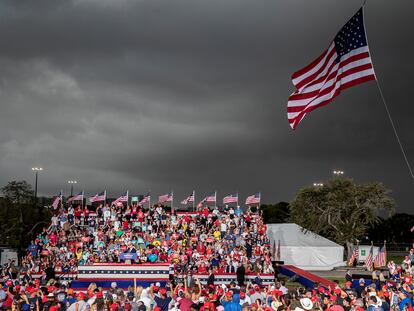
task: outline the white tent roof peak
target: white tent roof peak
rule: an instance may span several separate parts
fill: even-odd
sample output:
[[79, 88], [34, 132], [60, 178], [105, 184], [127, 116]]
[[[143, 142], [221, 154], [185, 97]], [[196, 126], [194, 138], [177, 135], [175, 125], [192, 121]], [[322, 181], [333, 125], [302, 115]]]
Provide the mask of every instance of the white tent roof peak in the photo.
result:
[[296, 246], [319, 247], [342, 247], [342, 246], [334, 242], [314, 233], [310, 231], [306, 231], [300, 226], [294, 223], [282, 223], [278, 224], [267, 224], [267, 233], [270, 239], [276, 241], [276, 244], [280, 239], [280, 246]]

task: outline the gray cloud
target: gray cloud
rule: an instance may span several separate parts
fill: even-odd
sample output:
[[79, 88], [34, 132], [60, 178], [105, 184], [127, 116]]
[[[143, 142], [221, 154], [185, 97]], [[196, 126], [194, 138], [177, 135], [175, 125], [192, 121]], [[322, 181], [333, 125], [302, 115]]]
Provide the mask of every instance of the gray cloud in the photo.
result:
[[[393, 190], [400, 211], [409, 211], [410, 193], [413, 183], [408, 174], [374, 82], [368, 83], [346, 91], [331, 104], [308, 115], [296, 131], [290, 130], [286, 118], [286, 100], [293, 88], [289, 78], [292, 72], [304, 66], [325, 48], [338, 30], [360, 5], [360, 1], [335, 2], [329, 1], [249, 1], [245, 0], [211, 1], [134, 1], [130, 0], [18, 1], [0, 1], [2, 25], [0, 29], [0, 93], [2, 101], [0, 119], [0, 184], [19, 178], [32, 179], [30, 167], [38, 164], [44, 166], [39, 187], [41, 194], [52, 194], [67, 186], [66, 180], [75, 178], [90, 195], [106, 187], [114, 197], [127, 188], [137, 194], [151, 189], [157, 195], [173, 188], [180, 199], [195, 187], [200, 196], [217, 189], [220, 195], [238, 190], [243, 196], [261, 190], [265, 202], [290, 200], [299, 187], [330, 177], [332, 169], [340, 168], [359, 181], [380, 180]], [[414, 111], [409, 95], [413, 53], [411, 16], [413, 5], [403, 1], [390, 4], [385, 1], [368, 2], [366, 13], [367, 29], [376, 70], [410, 160], [414, 158], [411, 116]]]

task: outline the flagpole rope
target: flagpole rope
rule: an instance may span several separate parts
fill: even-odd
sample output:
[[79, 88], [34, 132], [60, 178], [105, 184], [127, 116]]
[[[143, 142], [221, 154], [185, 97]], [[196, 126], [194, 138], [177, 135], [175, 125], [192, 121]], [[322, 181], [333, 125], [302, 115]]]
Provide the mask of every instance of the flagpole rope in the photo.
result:
[[[414, 180], [414, 174], [404, 148], [399, 137], [398, 133], [391, 115], [380, 85], [374, 68], [375, 68], [371, 56], [371, 61], [374, 72], [375, 80], [383, 103], [390, 122], [394, 132], [396, 139], [398, 143], [404, 159], [412, 179]], [[368, 38], [366, 34], [365, 19], [364, 17], [363, 22], [364, 22], [365, 36], [368, 44]], [[367, 0], [364, 0], [363, 6], [363, 10], [365, 7], [365, 3], [366, 5]], [[369, 50], [369, 54], [371, 55], [371, 53]]]
[[402, 144], [395, 126], [391, 115], [384, 97], [382, 90], [378, 81], [378, 79], [376, 79], [376, 83], [385, 108], [387, 114], [394, 132], [396, 138], [401, 150], [402, 154], [404, 158], [409, 171], [412, 178], [414, 181], [414, 176], [413, 171], [408, 159], [404, 148]]

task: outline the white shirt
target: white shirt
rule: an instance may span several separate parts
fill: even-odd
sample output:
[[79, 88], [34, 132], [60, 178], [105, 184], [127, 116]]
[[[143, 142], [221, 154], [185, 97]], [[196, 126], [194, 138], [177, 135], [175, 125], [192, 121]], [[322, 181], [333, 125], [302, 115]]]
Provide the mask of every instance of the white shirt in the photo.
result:
[[[83, 300], [79, 300], [81, 301], [78, 301], [72, 304], [67, 310], [68, 311], [85, 311], [87, 308], [87, 303]], [[76, 307], [78, 304], [78, 310]]]

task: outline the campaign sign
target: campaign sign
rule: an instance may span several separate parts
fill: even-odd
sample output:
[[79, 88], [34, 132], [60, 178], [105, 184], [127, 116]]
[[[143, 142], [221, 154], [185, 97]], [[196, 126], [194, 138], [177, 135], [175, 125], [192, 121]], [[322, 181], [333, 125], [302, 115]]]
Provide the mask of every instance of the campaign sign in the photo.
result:
[[137, 256], [137, 254], [135, 253], [121, 253], [120, 255], [120, 259], [123, 260], [136, 260]]

